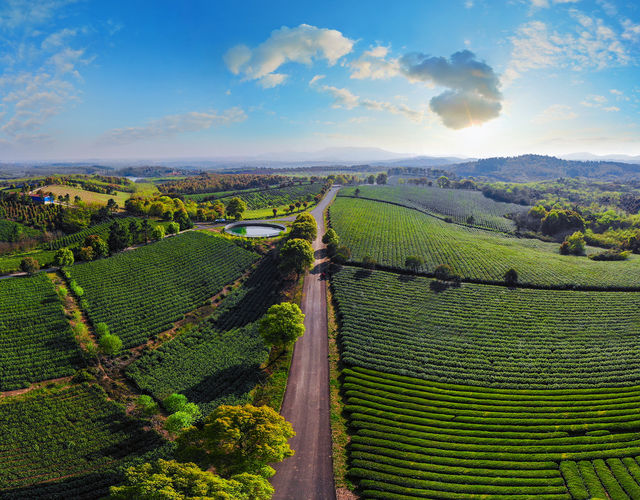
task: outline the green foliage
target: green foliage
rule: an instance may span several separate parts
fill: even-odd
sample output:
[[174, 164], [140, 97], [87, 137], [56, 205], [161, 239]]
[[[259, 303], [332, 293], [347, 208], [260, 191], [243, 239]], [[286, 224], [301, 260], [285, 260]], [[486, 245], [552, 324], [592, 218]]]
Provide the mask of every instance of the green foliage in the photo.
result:
[[171, 413], [174, 413], [178, 411], [182, 410], [188, 401], [186, 396], [182, 394], [173, 393], [165, 398], [162, 403], [165, 408]]
[[379, 185], [383, 185], [387, 183], [387, 174], [385, 173], [379, 173], [376, 177], [376, 183]]
[[191, 413], [186, 411], [180, 410], [170, 415], [167, 419], [164, 426], [166, 430], [172, 433], [176, 434], [192, 425], [194, 421], [194, 417]]
[[517, 284], [518, 280], [518, 274], [516, 270], [512, 268], [505, 272], [504, 279], [505, 283], [511, 286]]
[[294, 272], [299, 275], [309, 269], [315, 261], [313, 248], [307, 240], [301, 239], [289, 239], [282, 247], [280, 251], [280, 263], [282, 269], [286, 272]]
[[121, 339], [117, 335], [111, 334], [106, 334], [100, 338], [98, 343], [101, 351], [105, 354], [110, 356], [117, 355], [122, 349], [123, 344]]
[[227, 203], [226, 208], [226, 213], [228, 217], [238, 220], [242, 218], [242, 215], [247, 208], [247, 205], [245, 201], [238, 197], [235, 197], [230, 199]]
[[125, 249], [131, 245], [133, 240], [128, 225], [123, 221], [116, 221], [110, 226], [110, 230], [108, 240], [108, 246], [111, 253], [115, 253]]
[[[35, 238], [41, 235], [41, 231], [29, 227], [9, 220], [0, 219], [0, 241], [5, 242], [18, 242], [26, 238]], [[0, 207], [0, 214], [2, 213]]]
[[194, 461], [205, 467], [215, 466], [217, 471], [225, 478], [239, 473], [246, 473], [264, 475], [270, 475], [274, 472], [267, 464], [278, 462], [294, 454], [287, 441], [295, 435], [291, 425], [275, 411], [267, 406], [256, 407], [251, 405], [241, 406], [220, 406], [205, 419], [202, 428], [190, 428], [178, 438], [178, 456]]
[[62, 248], [55, 252], [54, 259], [54, 264], [59, 267], [74, 265], [74, 256], [72, 251], [68, 248]]
[[447, 264], [441, 264], [435, 268], [434, 272], [434, 276], [437, 280], [444, 281], [450, 280], [456, 277], [451, 267]]
[[99, 338], [105, 335], [108, 335], [110, 332], [109, 328], [107, 324], [103, 322], [100, 322], [95, 325], [94, 330], [96, 334]]
[[585, 221], [579, 214], [574, 211], [561, 209], [553, 209], [542, 219], [540, 229], [543, 234], [552, 235], [569, 231], [584, 231], [585, 225]]
[[330, 221], [342, 242], [352, 250], [352, 261], [361, 262], [363, 255], [370, 255], [381, 265], [402, 269], [407, 255], [422, 256], [425, 261], [424, 270], [431, 273], [440, 264], [449, 264], [457, 275], [467, 279], [502, 282], [506, 271], [511, 268], [518, 269], [519, 283], [549, 286], [599, 286], [640, 287], [640, 258], [632, 254], [626, 261], [615, 262], [600, 262], [560, 255], [557, 244], [544, 242], [539, 240], [510, 237], [493, 232], [485, 231], [448, 224], [414, 210], [362, 199], [338, 197], [330, 207]]
[[87, 305], [87, 314], [93, 323], [104, 322], [108, 324], [111, 332], [119, 336], [126, 348], [141, 344], [151, 336], [168, 329], [187, 312], [201, 305], [239, 275], [257, 258], [256, 254], [242, 249], [221, 237], [199, 232], [188, 232], [132, 251], [124, 252], [109, 258], [87, 263], [77, 264], [69, 269], [70, 276], [83, 286]]
[[260, 333], [267, 345], [280, 346], [287, 346], [295, 342], [299, 337], [303, 335], [305, 330], [304, 321], [305, 316], [297, 304], [289, 302], [284, 302], [280, 304], [275, 304], [270, 307], [266, 315], [260, 320], [259, 327]]
[[71, 280], [70, 284], [69, 282], [69, 287], [73, 293], [76, 297], [81, 298], [84, 294], [84, 289], [78, 285], [76, 281], [75, 280]]
[[189, 400], [197, 403], [206, 415], [220, 404], [235, 405], [251, 402], [250, 392], [262, 378], [261, 365], [267, 360], [268, 350], [258, 331], [256, 320], [260, 318], [271, 305], [281, 300], [278, 291], [279, 272], [272, 259], [264, 259], [242, 285], [229, 294], [216, 309], [212, 317], [192, 330], [181, 334], [158, 348], [146, 353], [127, 369], [127, 376], [134, 380], [138, 387], [160, 399], [173, 392], [184, 393]]
[[347, 364], [444, 382], [487, 386], [543, 389], [548, 388], [605, 387], [640, 384], [640, 359], [637, 355], [637, 339], [640, 334], [640, 292], [584, 292], [531, 289], [469, 284], [437, 293], [430, 289], [431, 278], [405, 277], [380, 271], [366, 272], [356, 268], [345, 267], [332, 276], [333, 295], [341, 318], [342, 360]]
[[[121, 406], [113, 401], [108, 401], [103, 390], [94, 385], [80, 384], [41, 392], [30, 393], [18, 398], [0, 398], [0, 429], [3, 445], [8, 452], [0, 457], [0, 490], [4, 496], [14, 497], [10, 490], [17, 492], [30, 486], [31, 497], [50, 498], [94, 498], [102, 496], [118, 476], [118, 469], [146, 454], [160, 456], [167, 452], [159, 448], [163, 443], [159, 435], [152, 431], [145, 431], [141, 422], [126, 415]], [[60, 477], [67, 478], [63, 483], [57, 482]], [[35, 487], [36, 483], [46, 483]]]
[[81, 352], [75, 342], [52, 281], [42, 273], [32, 277], [0, 280], [0, 390], [4, 391], [22, 388], [39, 381], [71, 375], [82, 363]]
[[333, 228], [329, 228], [325, 233], [322, 238], [322, 242], [327, 245], [333, 244], [337, 246], [339, 243], [339, 239], [337, 234]]
[[567, 238], [562, 244], [560, 248], [560, 253], [564, 255], [584, 255], [586, 246], [584, 237], [583, 232], [577, 231]]
[[151, 396], [144, 394], [137, 397], [136, 405], [143, 414], [147, 415], [151, 415], [157, 413], [159, 408], [157, 403], [153, 399]]
[[115, 486], [111, 488], [110, 500], [162, 500], [187, 499], [246, 500], [269, 500], [274, 492], [273, 488], [265, 478], [245, 473], [232, 476], [228, 479], [224, 479], [214, 473], [200, 469], [196, 464], [171, 461], [159, 460], [152, 463], [146, 463], [131, 467], [125, 472], [125, 484], [121, 486]]
[[618, 261], [627, 260], [630, 254], [630, 251], [609, 250], [595, 254], [589, 255], [589, 258], [596, 261]]
[[25, 257], [20, 264], [20, 269], [27, 274], [32, 275], [36, 273], [40, 269], [40, 265], [38, 261], [34, 258], [30, 257]]
[[180, 225], [176, 222], [172, 222], [168, 224], [167, 229], [167, 234], [177, 234], [180, 230]]
[[163, 226], [158, 225], [152, 228], [149, 235], [151, 240], [155, 241], [160, 240], [165, 237], [165, 230]]
[[415, 272], [417, 272], [424, 264], [424, 260], [422, 257], [418, 256], [408, 256], [405, 260], [404, 264], [406, 268], [410, 269]]
[[344, 264], [350, 260], [351, 256], [351, 251], [347, 246], [343, 245], [337, 247], [332, 253], [332, 257], [335, 263], [340, 264]]
[[303, 239], [309, 241], [310, 243], [314, 241], [317, 235], [317, 227], [315, 219], [309, 213], [303, 213], [298, 216], [292, 225], [289, 235], [289, 239]]

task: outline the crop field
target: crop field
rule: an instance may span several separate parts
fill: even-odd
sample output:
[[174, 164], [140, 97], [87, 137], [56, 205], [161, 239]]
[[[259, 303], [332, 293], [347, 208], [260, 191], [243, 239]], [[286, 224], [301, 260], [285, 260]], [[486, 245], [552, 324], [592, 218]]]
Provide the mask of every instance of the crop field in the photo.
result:
[[[357, 187], [360, 191], [359, 197], [401, 204], [428, 213], [443, 217], [449, 217], [456, 223], [506, 232], [515, 232], [515, 224], [504, 215], [525, 212], [530, 208], [518, 204], [498, 202], [486, 197], [479, 191], [456, 189], [444, 189], [436, 187], [422, 187], [410, 185], [386, 186], [371, 186], [363, 185]], [[351, 187], [340, 189], [338, 196], [354, 196], [356, 187]]]
[[205, 193], [186, 195], [184, 197], [197, 201], [203, 201], [207, 199], [219, 199], [226, 204], [232, 197], [238, 197], [244, 200], [247, 204], [248, 210], [254, 210], [275, 207], [280, 207], [298, 201], [312, 201], [314, 196], [320, 193], [323, 185], [320, 181], [313, 184], [307, 183], [306, 184], [257, 190], [251, 189], [245, 191], [216, 193]]
[[41, 268], [50, 266], [53, 262], [55, 251], [43, 250], [33, 250], [30, 251], [5, 255], [0, 256], [0, 273], [7, 273], [19, 271], [22, 260], [27, 257], [32, 257], [40, 264]]
[[[108, 401], [104, 392], [96, 386], [76, 385], [47, 392], [0, 400], [0, 490], [1, 498], [97, 498], [107, 493], [107, 487], [118, 480], [117, 469], [133, 459], [146, 453], [160, 454], [163, 450], [150, 451], [162, 445], [162, 440], [156, 432], [143, 430], [141, 423], [125, 414], [118, 404]], [[66, 479], [61, 483], [55, 481], [62, 478]], [[37, 486], [38, 482], [46, 485]]]
[[22, 238], [34, 238], [39, 236], [43, 233], [36, 229], [14, 222], [7, 220], [0, 220], [0, 241], [7, 242], [17, 241]]
[[75, 341], [69, 324], [65, 317], [53, 284], [45, 274], [41, 273], [31, 277], [0, 280], [0, 391], [23, 388], [34, 382], [71, 375], [82, 363], [81, 351]]
[[536, 388], [616, 386], [640, 384], [640, 292], [584, 292], [557, 290], [511, 289], [501, 286], [469, 284], [439, 292], [430, 290], [431, 278], [407, 277], [381, 271], [371, 272], [344, 266], [333, 278], [332, 284], [342, 323], [343, 359], [355, 365], [444, 382], [505, 387], [525, 387]]
[[572, 500], [605, 499], [624, 500], [640, 498], [640, 420], [638, 413], [640, 402], [640, 386], [622, 389], [506, 390], [443, 384], [355, 367], [344, 371], [344, 392], [352, 431], [350, 449], [350, 475], [359, 482], [363, 498], [408, 500], [418, 498], [472, 500], [480, 499], [509, 500], [541, 498], [553, 500]]
[[117, 194], [107, 194], [99, 193], [65, 185], [53, 184], [38, 189], [48, 193], [53, 192], [57, 199], [58, 196], [69, 194], [71, 203], [73, 203], [75, 196], [79, 196], [84, 202], [97, 204], [106, 205], [109, 199], [113, 199], [120, 207], [124, 206], [125, 201], [131, 197], [131, 193], [122, 191], [116, 191]]
[[248, 395], [261, 376], [260, 365], [267, 359], [268, 349], [257, 332], [254, 322], [274, 303], [278, 301], [279, 295], [276, 291], [278, 272], [277, 266], [269, 259], [264, 259], [244, 284], [229, 295], [216, 310], [213, 316], [193, 331], [181, 335], [151, 352], [145, 354], [127, 370], [127, 375], [135, 381], [139, 388], [152, 394], [159, 400], [174, 392], [184, 393], [190, 401], [198, 403], [205, 415], [221, 404], [240, 404], [248, 402]]
[[[108, 237], [110, 228], [115, 221], [113, 220], [109, 220], [92, 226], [72, 234], [71, 234], [58, 238], [47, 245], [50, 250], [56, 250], [60, 248], [74, 246], [83, 243], [86, 236], [93, 235], [99, 236], [106, 241]], [[121, 219], [123, 222], [128, 223], [136, 218], [130, 217], [125, 219]]]
[[345, 197], [336, 199], [330, 208], [331, 225], [339, 235], [341, 243], [350, 248], [353, 261], [360, 262], [365, 255], [370, 255], [380, 264], [394, 268], [403, 268], [406, 257], [412, 255], [421, 256], [425, 262], [422, 272], [432, 272], [439, 264], [448, 264], [461, 277], [472, 280], [502, 282], [507, 269], [513, 268], [518, 272], [520, 282], [544, 286], [640, 287], [640, 256], [632, 255], [628, 260], [611, 262], [595, 261], [582, 257], [559, 255], [559, 245], [538, 240], [512, 237], [489, 231], [449, 224], [415, 210], [379, 202]]
[[187, 232], [134, 250], [121, 253], [109, 258], [75, 265], [68, 269], [70, 279], [74, 279], [83, 289], [87, 312], [92, 323], [106, 322], [111, 332], [119, 336], [127, 348], [142, 344], [152, 336], [168, 329], [187, 312], [201, 305], [237, 277], [258, 258], [257, 254], [245, 250], [224, 238], [202, 232]]

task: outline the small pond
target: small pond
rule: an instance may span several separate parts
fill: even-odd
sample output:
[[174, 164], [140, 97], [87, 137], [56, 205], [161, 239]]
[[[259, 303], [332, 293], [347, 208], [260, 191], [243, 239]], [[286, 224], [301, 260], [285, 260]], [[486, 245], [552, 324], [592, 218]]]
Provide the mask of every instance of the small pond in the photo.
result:
[[263, 223], [240, 222], [225, 226], [225, 231], [236, 236], [249, 237], [257, 238], [258, 237], [273, 237], [277, 236], [287, 228], [281, 224]]

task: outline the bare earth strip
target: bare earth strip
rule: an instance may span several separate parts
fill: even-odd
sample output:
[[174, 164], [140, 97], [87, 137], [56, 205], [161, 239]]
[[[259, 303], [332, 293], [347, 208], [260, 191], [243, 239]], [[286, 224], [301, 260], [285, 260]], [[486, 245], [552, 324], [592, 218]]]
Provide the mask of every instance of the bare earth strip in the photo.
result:
[[326, 288], [320, 278], [325, 266], [325, 253], [321, 238], [324, 233], [323, 212], [335, 197], [337, 188], [332, 188], [327, 195], [311, 212], [318, 224], [318, 236], [313, 243], [316, 258], [314, 267], [305, 278], [303, 292], [302, 309], [305, 314], [305, 333], [295, 345], [288, 382], [281, 413], [286, 420], [292, 423], [296, 436], [289, 441], [296, 454], [275, 466], [276, 474], [272, 480], [275, 491], [274, 500], [332, 500], [336, 498], [332, 463], [332, 446], [330, 422], [330, 408]]

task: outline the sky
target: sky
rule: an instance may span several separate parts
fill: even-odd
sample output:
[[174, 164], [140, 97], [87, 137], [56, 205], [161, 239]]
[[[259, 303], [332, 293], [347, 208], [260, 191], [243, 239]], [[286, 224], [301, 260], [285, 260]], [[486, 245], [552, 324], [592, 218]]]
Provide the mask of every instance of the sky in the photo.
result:
[[640, 3], [633, 0], [537, 0], [299, 1], [75, 0], [0, 0], [0, 161], [49, 160], [246, 157], [347, 147], [372, 147], [414, 155], [487, 157], [530, 153], [562, 155], [579, 152], [640, 155]]

